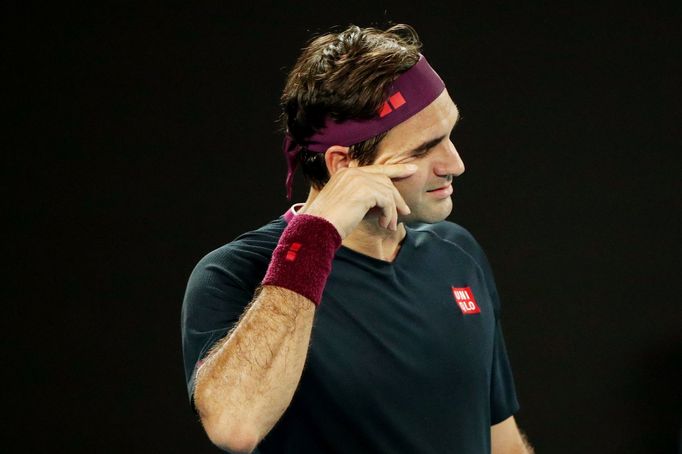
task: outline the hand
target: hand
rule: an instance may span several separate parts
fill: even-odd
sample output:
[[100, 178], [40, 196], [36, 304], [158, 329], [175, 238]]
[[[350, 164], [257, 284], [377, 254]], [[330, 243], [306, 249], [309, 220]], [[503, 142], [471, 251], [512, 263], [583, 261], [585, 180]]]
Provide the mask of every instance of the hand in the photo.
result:
[[321, 217], [327, 220], [336, 227], [342, 239], [347, 237], [370, 211], [375, 211], [379, 214], [378, 221], [380, 226], [394, 231], [397, 230], [398, 214], [408, 215], [411, 211], [390, 179], [395, 178], [404, 178], [410, 176], [416, 172], [417, 166], [410, 164], [396, 164], [394, 165], [374, 165], [341, 169], [333, 175], [309, 207], [305, 208], [305, 213]]

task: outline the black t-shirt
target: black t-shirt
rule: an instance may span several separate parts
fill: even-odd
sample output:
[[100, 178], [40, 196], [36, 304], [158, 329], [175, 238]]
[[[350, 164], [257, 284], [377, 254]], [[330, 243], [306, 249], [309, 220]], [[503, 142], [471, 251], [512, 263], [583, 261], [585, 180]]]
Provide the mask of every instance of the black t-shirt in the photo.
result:
[[[312, 328], [310, 345], [302, 377], [289, 408], [257, 448], [259, 453], [490, 453], [490, 426], [508, 418], [519, 409], [499, 319], [500, 306], [493, 276], [484, 253], [468, 231], [451, 222], [410, 226], [395, 261], [387, 262], [370, 257], [342, 246], [337, 252]], [[286, 221], [283, 216], [261, 228], [245, 234], [202, 258], [190, 276], [183, 306], [182, 321], [183, 349], [188, 389], [191, 399], [196, 364], [216, 341], [224, 337], [238, 320], [264, 275]]]

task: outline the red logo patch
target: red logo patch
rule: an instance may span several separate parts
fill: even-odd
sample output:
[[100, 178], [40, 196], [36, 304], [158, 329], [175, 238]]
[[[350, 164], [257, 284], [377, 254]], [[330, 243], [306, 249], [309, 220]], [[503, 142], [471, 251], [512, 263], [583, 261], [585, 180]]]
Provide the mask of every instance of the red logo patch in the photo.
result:
[[379, 112], [379, 116], [382, 118], [389, 114], [395, 110], [406, 104], [407, 102], [399, 91], [398, 91], [389, 98], [382, 106]]
[[461, 311], [465, 315], [480, 313], [480, 309], [477, 304], [474, 297], [472, 290], [468, 287], [461, 288], [451, 287], [452, 289], [453, 295]]
[[288, 251], [287, 252], [285, 259], [288, 261], [293, 261], [296, 259], [297, 253], [300, 249], [302, 245], [298, 242], [294, 242], [290, 247]]
[[399, 91], [392, 95], [389, 99], [389, 100], [391, 104], [394, 109], [397, 109], [403, 105], [407, 102]]

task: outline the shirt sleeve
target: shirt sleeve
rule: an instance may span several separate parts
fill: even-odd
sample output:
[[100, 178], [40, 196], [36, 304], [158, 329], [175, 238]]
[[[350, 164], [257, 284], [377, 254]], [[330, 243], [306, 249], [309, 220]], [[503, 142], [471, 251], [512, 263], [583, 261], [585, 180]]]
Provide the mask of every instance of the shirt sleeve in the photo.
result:
[[503, 421], [518, 411], [520, 407], [516, 393], [512, 370], [506, 348], [501, 323], [502, 308], [496, 285], [492, 268], [483, 249], [468, 231], [460, 226], [456, 226], [455, 230], [457, 234], [455, 241], [477, 261], [481, 268], [492, 303], [495, 314], [495, 325], [490, 392], [490, 404], [491, 426]]
[[479, 260], [485, 275], [495, 312], [495, 325], [490, 394], [490, 402], [491, 426], [499, 423], [511, 416], [519, 410], [520, 406], [518, 402], [512, 370], [505, 343], [501, 322], [502, 307], [492, 269], [486, 255], [479, 245], [478, 250]]
[[519, 410], [519, 405], [516, 394], [512, 371], [508, 357], [500, 322], [498, 318], [496, 322], [494, 345], [492, 370], [491, 379], [491, 425], [494, 425], [505, 420]]
[[194, 407], [193, 396], [197, 367], [215, 343], [226, 336], [236, 324], [253, 297], [255, 288], [249, 288], [236, 273], [240, 268], [233, 258], [230, 249], [218, 249], [201, 259], [190, 275], [184, 298], [181, 319], [182, 344], [186, 382], [190, 402]]

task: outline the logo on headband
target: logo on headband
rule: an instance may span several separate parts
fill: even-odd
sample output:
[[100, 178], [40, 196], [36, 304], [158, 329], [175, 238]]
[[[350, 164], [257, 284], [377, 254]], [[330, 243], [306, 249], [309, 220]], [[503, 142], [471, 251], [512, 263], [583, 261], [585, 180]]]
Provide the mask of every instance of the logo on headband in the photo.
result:
[[402, 95], [399, 90], [389, 98], [382, 106], [379, 112], [379, 116], [382, 118], [386, 116], [399, 108], [407, 103]]

